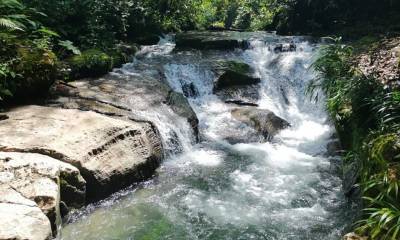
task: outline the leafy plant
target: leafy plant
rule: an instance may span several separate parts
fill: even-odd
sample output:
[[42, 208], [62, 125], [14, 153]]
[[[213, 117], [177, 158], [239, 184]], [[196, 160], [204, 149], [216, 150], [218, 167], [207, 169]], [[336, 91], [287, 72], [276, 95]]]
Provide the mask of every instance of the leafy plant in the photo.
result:
[[339, 39], [334, 39], [335, 43], [323, 47], [313, 65], [314, 69], [319, 72], [319, 76], [309, 85], [308, 92], [318, 100], [318, 88], [326, 94], [327, 108], [333, 118], [342, 141], [351, 153], [344, 160], [345, 167], [355, 161], [359, 169], [358, 184], [363, 189], [362, 194], [366, 205], [363, 218], [357, 224], [359, 233], [368, 235], [373, 240], [392, 240], [400, 238], [400, 200], [399, 196], [400, 150], [399, 138], [400, 102], [400, 95], [397, 91], [386, 88], [375, 79], [366, 77], [353, 65], [354, 51], [352, 47], [341, 43]]
[[66, 40], [64, 41], [60, 40], [57, 44], [66, 50], [71, 52], [76, 55], [80, 55], [81, 53], [81, 51], [75, 46], [74, 46], [73, 42], [69, 41], [70, 40]]

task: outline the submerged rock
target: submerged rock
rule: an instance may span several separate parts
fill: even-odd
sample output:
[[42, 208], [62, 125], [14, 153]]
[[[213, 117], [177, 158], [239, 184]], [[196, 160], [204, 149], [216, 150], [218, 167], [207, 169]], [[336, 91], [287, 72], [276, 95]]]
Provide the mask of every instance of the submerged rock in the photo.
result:
[[264, 110], [253, 107], [249, 107], [245, 108], [238, 108], [231, 111], [232, 115], [235, 119], [244, 123], [254, 128], [258, 132], [268, 139], [276, 135], [279, 131], [284, 129], [290, 127], [290, 124], [285, 120], [277, 116], [272, 112], [268, 110]]
[[0, 151], [16, 151], [41, 153], [71, 164], [77, 167], [87, 182], [87, 196], [89, 201], [97, 200], [130, 185], [135, 182], [143, 180], [153, 175], [163, 156], [161, 139], [156, 129], [150, 123], [125, 121], [108, 117], [97, 113], [37, 106], [29, 106], [15, 109], [7, 113], [11, 117], [0, 124], [0, 134], [5, 137], [0, 138]]
[[[59, 215], [58, 209], [61, 203], [68, 208], [70, 207], [79, 208], [83, 206], [85, 202], [85, 182], [81, 176], [77, 168], [69, 164], [62, 162], [50, 157], [38, 154], [26, 153], [4, 152], [0, 152], [0, 191], [2, 194], [0, 197], [0, 203], [18, 204], [26, 206], [30, 208], [38, 208], [46, 215], [50, 222], [54, 233], [56, 230], [56, 220]], [[26, 221], [24, 216], [18, 216], [22, 219], [15, 219], [16, 222], [21, 221]], [[0, 219], [4, 217], [0, 211]], [[0, 230], [0, 237], [2, 234], [2, 230]], [[35, 214], [37, 217], [41, 214]], [[35, 226], [31, 226], [33, 229], [34, 230]]]
[[198, 96], [198, 90], [197, 90], [195, 85], [192, 83], [188, 84], [184, 84], [182, 87], [182, 90], [185, 97], [190, 98], [194, 98]]
[[226, 100], [225, 103], [238, 105], [241, 106], [251, 106], [258, 107], [259, 105], [255, 103], [243, 101], [244, 100]]
[[274, 51], [275, 53], [284, 52], [292, 52], [296, 51], [297, 47], [294, 43], [287, 43], [283, 44], [278, 44], [274, 47]]

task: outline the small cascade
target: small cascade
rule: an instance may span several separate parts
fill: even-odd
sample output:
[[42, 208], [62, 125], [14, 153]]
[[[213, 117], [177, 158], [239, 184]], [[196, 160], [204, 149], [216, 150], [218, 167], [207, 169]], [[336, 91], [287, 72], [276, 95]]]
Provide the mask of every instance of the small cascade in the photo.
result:
[[[171, 139], [175, 139], [183, 148], [168, 157], [159, 170], [156, 178], [113, 196], [106, 200], [70, 215], [68, 224], [64, 226], [62, 239], [164, 239], [204, 239], [211, 240], [216, 239], [323, 240], [338, 240], [352, 221], [352, 206], [342, 192], [338, 157], [327, 157], [327, 146], [334, 132], [322, 102], [313, 103], [305, 93], [308, 83], [316, 76], [311, 67], [318, 45], [299, 37], [279, 37], [273, 34], [257, 33], [257, 38], [249, 40], [246, 49], [231, 51], [173, 51], [175, 45], [169, 40], [161, 40], [159, 45], [143, 48], [135, 60], [114, 72], [122, 76], [132, 75], [157, 79], [166, 83], [175, 91], [184, 94], [188, 99], [199, 120], [201, 143], [195, 143], [189, 125], [175, 114], [161, 107], [135, 113], [155, 124], [162, 134], [166, 145], [172, 147]], [[217, 76], [214, 65], [220, 61], [237, 61], [249, 64], [254, 71], [252, 75], [262, 80], [255, 88], [258, 94], [251, 107], [263, 111], [270, 111], [289, 122], [291, 127], [280, 132], [270, 141], [256, 137], [257, 133], [253, 128], [233, 118], [232, 110], [246, 107], [224, 101], [214, 90], [214, 82]], [[231, 138], [246, 139], [240, 143], [232, 143]]]

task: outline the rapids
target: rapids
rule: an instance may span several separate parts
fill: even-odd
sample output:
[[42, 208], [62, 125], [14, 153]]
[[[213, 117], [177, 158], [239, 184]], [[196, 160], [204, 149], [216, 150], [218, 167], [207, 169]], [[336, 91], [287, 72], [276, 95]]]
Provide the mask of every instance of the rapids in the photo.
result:
[[[172, 240], [187, 239], [219, 240], [223, 239], [314, 240], [338, 240], [353, 221], [352, 203], [343, 196], [339, 157], [326, 157], [327, 144], [335, 133], [324, 108], [323, 101], [313, 102], [305, 93], [308, 82], [315, 77], [311, 64], [319, 45], [300, 37], [284, 38], [264, 33], [249, 42], [247, 49], [231, 51], [175, 51], [173, 42], [169, 39], [160, 41], [159, 45], [144, 47], [131, 63], [113, 71], [117, 75], [154, 75], [162, 73], [168, 83], [175, 91], [180, 92], [185, 84], [193, 84], [197, 90], [197, 96], [188, 99], [199, 119], [201, 143], [195, 143], [189, 125], [168, 116], [144, 113], [160, 129], [166, 149], [180, 149], [180, 151], [171, 151], [153, 179], [115, 194], [108, 199], [71, 213], [63, 227], [60, 239], [67, 240], [109, 240], [114, 239], [147, 240], [168, 239]], [[258, 142], [231, 144], [225, 140], [227, 135], [248, 135], [252, 129], [233, 119], [230, 112], [235, 106], [226, 103], [213, 93], [214, 72], [210, 68], [210, 63], [221, 59], [244, 61], [255, 69], [255, 75], [262, 80], [259, 89], [259, 108], [270, 110], [290, 123], [292, 127], [282, 131], [270, 142]], [[276, 53], [271, 46], [282, 41], [291, 41], [297, 45], [297, 51]], [[176, 141], [171, 141], [171, 132], [175, 132]]]

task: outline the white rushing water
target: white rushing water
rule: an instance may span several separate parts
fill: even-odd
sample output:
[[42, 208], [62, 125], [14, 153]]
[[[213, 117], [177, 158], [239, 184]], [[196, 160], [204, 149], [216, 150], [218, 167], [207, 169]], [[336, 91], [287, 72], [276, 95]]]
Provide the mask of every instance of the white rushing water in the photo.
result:
[[[155, 239], [243, 239], [338, 240], [345, 229], [351, 222], [351, 206], [343, 196], [337, 163], [339, 159], [326, 157], [326, 147], [334, 132], [323, 106], [323, 102], [313, 103], [305, 93], [307, 84], [314, 76], [311, 65], [317, 46], [297, 38], [292, 38], [298, 47], [295, 52], [274, 53], [270, 42], [255, 40], [251, 42], [249, 49], [228, 52], [218, 51], [202, 51], [172, 52], [173, 44], [166, 42], [143, 49], [139, 58], [122, 69], [123, 74], [141, 74], [140, 65], [154, 66], [162, 64], [167, 81], [174, 90], [180, 92], [185, 84], [194, 84], [199, 96], [188, 99], [199, 119], [201, 142], [195, 145], [189, 140], [181, 144], [185, 146], [182, 153], [170, 156], [162, 165], [155, 179], [119, 193], [102, 202], [92, 205], [71, 215], [62, 232], [62, 239], [132, 239], [136, 240]], [[214, 74], [210, 62], [221, 60], [243, 60], [255, 69], [255, 75], [262, 80], [257, 90], [260, 97], [257, 101], [260, 109], [267, 109], [290, 122], [291, 127], [281, 132], [270, 142], [255, 142], [231, 144], [225, 139], [230, 136], [247, 136], [254, 130], [232, 118], [231, 110], [237, 106], [227, 104], [213, 93]], [[187, 127], [158, 118], [152, 119], [159, 128], [174, 128], [183, 139], [188, 133]]]

